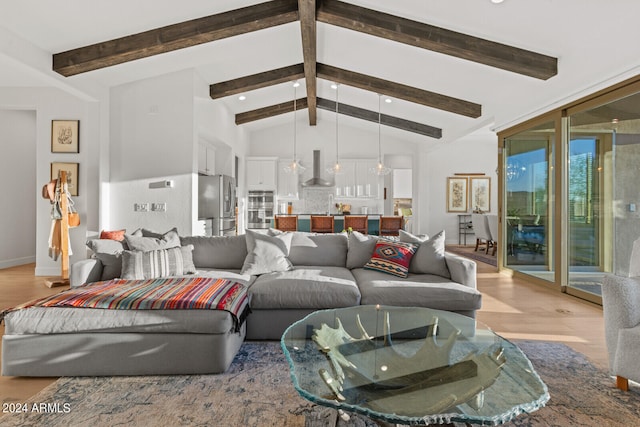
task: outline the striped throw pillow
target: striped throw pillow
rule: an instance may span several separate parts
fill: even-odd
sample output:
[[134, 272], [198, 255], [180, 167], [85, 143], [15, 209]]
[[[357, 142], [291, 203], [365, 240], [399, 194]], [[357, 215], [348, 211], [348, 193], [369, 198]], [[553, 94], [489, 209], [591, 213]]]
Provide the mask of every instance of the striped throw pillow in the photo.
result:
[[196, 272], [192, 257], [193, 245], [189, 245], [167, 249], [162, 249], [147, 251], [124, 251], [122, 254], [122, 271], [121, 278], [135, 280], [192, 274]]
[[379, 240], [375, 247], [372, 257], [369, 262], [365, 264], [364, 269], [374, 270], [390, 274], [404, 278], [408, 276], [410, 262], [417, 249], [417, 245], [410, 243], [383, 240]]

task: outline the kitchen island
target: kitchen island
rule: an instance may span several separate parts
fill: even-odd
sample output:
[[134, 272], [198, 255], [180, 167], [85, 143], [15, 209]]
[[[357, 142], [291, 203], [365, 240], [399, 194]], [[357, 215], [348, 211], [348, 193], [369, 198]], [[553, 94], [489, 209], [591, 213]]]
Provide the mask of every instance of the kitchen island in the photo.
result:
[[[368, 214], [368, 234], [375, 235], [379, 235], [379, 223], [381, 214]], [[298, 231], [310, 232], [310, 218], [312, 214], [306, 212], [301, 214], [296, 214], [298, 217]], [[334, 232], [338, 233], [344, 230], [344, 214], [328, 214], [334, 216]], [[313, 214], [314, 215], [328, 215], [325, 213]], [[273, 219], [270, 226], [274, 227]]]

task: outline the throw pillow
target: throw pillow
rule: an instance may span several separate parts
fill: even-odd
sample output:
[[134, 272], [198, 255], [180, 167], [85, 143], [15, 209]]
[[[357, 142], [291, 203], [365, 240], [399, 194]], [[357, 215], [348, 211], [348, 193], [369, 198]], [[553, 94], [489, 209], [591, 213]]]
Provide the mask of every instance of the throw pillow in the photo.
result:
[[282, 271], [288, 271], [293, 268], [291, 263], [288, 258], [292, 236], [291, 232], [275, 236], [271, 236], [248, 230], [247, 229], [246, 236], [247, 251], [248, 253], [242, 268], [241, 274], [257, 275], [271, 272]]
[[125, 234], [126, 230], [122, 229], [123, 230], [116, 230], [110, 231], [106, 230], [102, 230], [100, 234], [100, 239], [106, 239], [119, 241], [123, 241], [124, 239]]
[[410, 243], [390, 241], [381, 241], [376, 244], [373, 255], [369, 262], [363, 267], [366, 269], [375, 270], [394, 275], [399, 277], [406, 278], [409, 272], [409, 266], [411, 259], [416, 251], [417, 245]]
[[371, 258], [375, 248], [376, 244], [380, 238], [376, 236], [369, 235], [365, 235], [357, 231], [352, 231], [348, 237], [348, 249], [346, 262], [346, 266], [348, 269], [361, 268], [367, 264]]
[[87, 247], [93, 251], [95, 258], [101, 261], [103, 268], [101, 278], [101, 280], [108, 280], [120, 277], [122, 266], [122, 261], [121, 256], [122, 252], [128, 249], [127, 242], [108, 239], [91, 239], [87, 241]]
[[193, 245], [187, 246], [147, 251], [124, 251], [122, 254], [122, 271], [121, 278], [137, 280], [144, 279], [149, 279], [172, 276], [177, 276], [196, 273], [196, 269], [193, 263], [192, 257]]
[[415, 255], [411, 260], [409, 272], [419, 274], [432, 274], [448, 278], [450, 278], [450, 273], [445, 260], [445, 234], [444, 230], [435, 235], [431, 238], [424, 238], [420, 236], [416, 236], [406, 232], [400, 232], [400, 240], [403, 242], [420, 244]]
[[139, 229], [131, 235], [126, 234], [125, 239], [131, 251], [147, 251], [172, 248], [181, 246], [179, 235], [176, 228], [174, 228], [163, 234], [157, 234], [153, 236], [140, 236]]

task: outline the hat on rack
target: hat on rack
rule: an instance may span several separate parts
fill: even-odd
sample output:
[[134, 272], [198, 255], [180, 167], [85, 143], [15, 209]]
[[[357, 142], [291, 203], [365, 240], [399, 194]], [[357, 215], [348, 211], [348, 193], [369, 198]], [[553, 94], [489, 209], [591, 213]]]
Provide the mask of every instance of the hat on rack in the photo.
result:
[[57, 179], [53, 179], [48, 183], [43, 186], [42, 191], [42, 197], [46, 199], [49, 199], [52, 203], [55, 199], [55, 190], [57, 183]]

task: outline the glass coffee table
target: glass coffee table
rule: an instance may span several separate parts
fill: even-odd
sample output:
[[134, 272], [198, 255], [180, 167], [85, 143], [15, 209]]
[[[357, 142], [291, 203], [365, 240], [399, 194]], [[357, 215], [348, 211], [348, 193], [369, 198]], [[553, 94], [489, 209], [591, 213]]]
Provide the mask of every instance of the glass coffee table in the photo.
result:
[[496, 425], [508, 422], [520, 414], [532, 412], [544, 406], [549, 399], [548, 389], [533, 368], [529, 360], [517, 346], [501, 337], [474, 319], [454, 313], [432, 309], [383, 306], [352, 307], [317, 311], [290, 326], [283, 335], [281, 345], [289, 363], [292, 381], [301, 396], [314, 403], [363, 415], [390, 423], [427, 425], [460, 422], [471, 424]]

